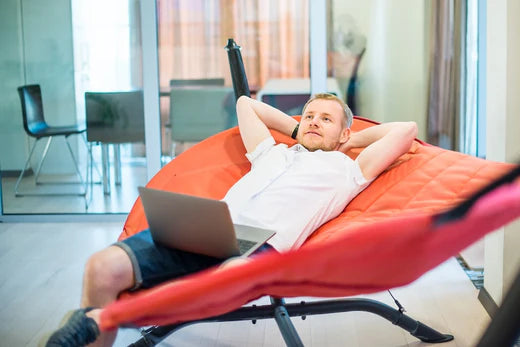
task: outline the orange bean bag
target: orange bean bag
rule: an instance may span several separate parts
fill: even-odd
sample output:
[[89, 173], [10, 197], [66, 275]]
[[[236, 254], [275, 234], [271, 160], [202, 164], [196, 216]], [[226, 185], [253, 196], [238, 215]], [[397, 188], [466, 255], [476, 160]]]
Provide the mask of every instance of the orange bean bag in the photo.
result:
[[[432, 223], [435, 215], [461, 202], [477, 190], [512, 168], [510, 164], [493, 162], [446, 150], [416, 140], [410, 151], [401, 157], [348, 205], [341, 215], [320, 227], [299, 250], [284, 253], [266, 252], [245, 265], [217, 270], [211, 269], [132, 294], [126, 294], [103, 310], [101, 317], [101, 330], [108, 330], [123, 325], [161, 325], [200, 319], [230, 312], [253, 300], [266, 295], [277, 297], [311, 296], [322, 297], [348, 296], [376, 292], [410, 283], [420, 276], [488, 233], [520, 216], [520, 188], [516, 183], [494, 191], [482, 197], [463, 219], [439, 226]], [[226, 192], [250, 167], [237, 127], [218, 134], [194, 146], [170, 162], [148, 183], [149, 187], [218, 199], [223, 198]], [[120, 239], [125, 238], [147, 227], [147, 221], [139, 198], [130, 212]], [[351, 129], [358, 131], [376, 123], [356, 116]], [[294, 140], [273, 131], [276, 142], [292, 144]], [[355, 157], [357, 153], [352, 152], [348, 156]]]

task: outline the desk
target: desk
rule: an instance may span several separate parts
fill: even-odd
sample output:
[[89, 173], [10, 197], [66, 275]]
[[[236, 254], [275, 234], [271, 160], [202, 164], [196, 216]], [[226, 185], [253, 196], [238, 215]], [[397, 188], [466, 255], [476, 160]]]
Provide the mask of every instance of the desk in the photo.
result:
[[[170, 98], [171, 94], [172, 87], [165, 87], [161, 87], [159, 90], [159, 96], [162, 97], [166, 97]], [[258, 88], [254, 86], [250, 86], [249, 90], [252, 97], [256, 95], [258, 92]], [[173, 87], [174, 88], [187, 88], [185, 87]]]
[[[142, 91], [139, 90], [135, 91], [109, 92], [85, 92], [85, 101], [87, 125], [87, 138], [88, 142], [98, 143], [102, 145], [103, 185], [104, 194], [110, 194], [110, 182], [109, 145], [114, 145], [114, 151], [115, 177], [116, 184], [121, 184], [120, 147], [120, 143], [144, 142], [144, 108]], [[91, 178], [92, 180], [92, 166], [91, 168]]]
[[[293, 79], [270, 79], [257, 93], [257, 99], [275, 107], [291, 115], [300, 115], [304, 105], [310, 97], [310, 79], [306, 78], [295, 78]], [[327, 78], [327, 92], [342, 98], [344, 94], [341, 90], [335, 78]]]

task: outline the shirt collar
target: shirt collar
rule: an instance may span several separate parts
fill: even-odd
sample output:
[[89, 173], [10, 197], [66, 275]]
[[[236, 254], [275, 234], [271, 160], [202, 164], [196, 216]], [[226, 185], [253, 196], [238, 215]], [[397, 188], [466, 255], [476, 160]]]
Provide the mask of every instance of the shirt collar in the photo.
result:
[[290, 150], [297, 152], [309, 152], [304, 146], [298, 143], [294, 145], [295, 146], [290, 147]]

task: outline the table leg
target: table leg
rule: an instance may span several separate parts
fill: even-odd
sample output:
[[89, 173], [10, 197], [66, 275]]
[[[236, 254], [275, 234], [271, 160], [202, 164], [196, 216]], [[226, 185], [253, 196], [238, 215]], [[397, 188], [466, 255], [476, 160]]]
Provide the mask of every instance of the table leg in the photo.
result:
[[103, 180], [103, 190], [105, 195], [109, 195], [110, 193], [110, 168], [109, 153], [109, 149], [108, 144], [103, 144], [101, 145], [102, 149], [102, 168], [103, 174], [102, 172]]
[[120, 148], [120, 144], [114, 144], [113, 146], [114, 154], [114, 163], [115, 183], [117, 185], [121, 185], [121, 163]]

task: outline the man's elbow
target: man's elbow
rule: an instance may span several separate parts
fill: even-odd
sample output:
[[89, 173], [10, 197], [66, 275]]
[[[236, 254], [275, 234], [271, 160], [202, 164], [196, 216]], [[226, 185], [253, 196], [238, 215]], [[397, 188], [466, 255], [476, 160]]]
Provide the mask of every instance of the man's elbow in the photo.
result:
[[236, 110], [237, 116], [240, 120], [241, 115], [246, 114], [248, 113], [251, 107], [250, 106], [251, 100], [248, 96], [244, 95], [242, 95], [237, 99], [236, 106]]
[[413, 122], [409, 122], [411, 123], [412, 130], [412, 134], [414, 139], [416, 138], [419, 131], [419, 128], [417, 127], [417, 123]]
[[241, 95], [237, 100], [236, 105], [237, 108], [241, 106], [239, 105], [246, 105], [250, 103], [251, 102], [251, 98], [245, 95]]
[[418, 134], [418, 127], [416, 122], [412, 121], [404, 123], [406, 124], [408, 137], [412, 139], [412, 140], [416, 138]]
[[410, 122], [401, 122], [398, 127], [397, 133], [396, 133], [401, 140], [406, 146], [407, 147], [411, 146], [415, 138], [417, 137], [418, 133], [418, 128], [416, 122], [412, 121], [408, 121]]

